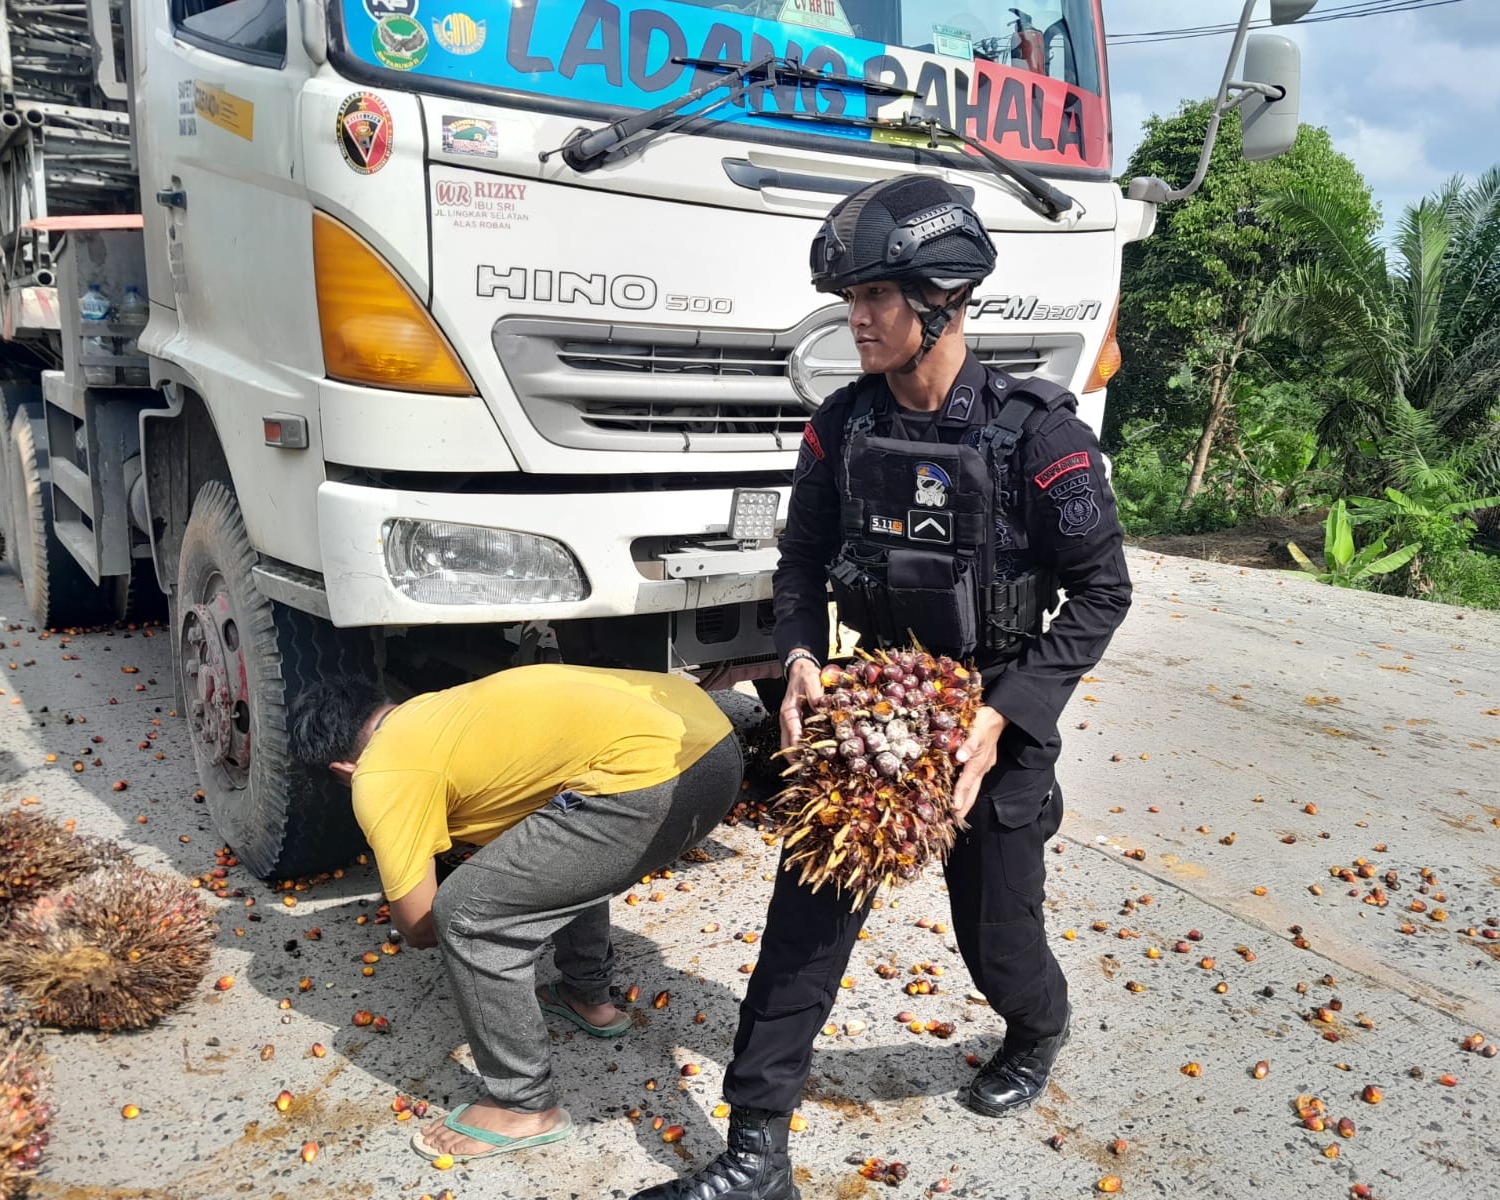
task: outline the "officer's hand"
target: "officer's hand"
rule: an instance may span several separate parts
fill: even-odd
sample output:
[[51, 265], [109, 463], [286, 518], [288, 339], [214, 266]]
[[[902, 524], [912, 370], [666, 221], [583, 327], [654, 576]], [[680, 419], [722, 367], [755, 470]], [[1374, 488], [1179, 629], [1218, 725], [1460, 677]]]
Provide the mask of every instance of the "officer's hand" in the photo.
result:
[[1007, 723], [1006, 718], [993, 708], [981, 704], [977, 711], [968, 738], [956, 752], [955, 757], [963, 766], [953, 793], [953, 813], [961, 822], [975, 803], [982, 780], [996, 762], [998, 751], [998, 741]]
[[787, 677], [787, 689], [779, 713], [781, 737], [781, 748], [785, 749], [795, 744], [801, 737], [803, 712], [816, 699], [823, 695], [819, 668], [806, 658], [798, 658], [791, 664]]

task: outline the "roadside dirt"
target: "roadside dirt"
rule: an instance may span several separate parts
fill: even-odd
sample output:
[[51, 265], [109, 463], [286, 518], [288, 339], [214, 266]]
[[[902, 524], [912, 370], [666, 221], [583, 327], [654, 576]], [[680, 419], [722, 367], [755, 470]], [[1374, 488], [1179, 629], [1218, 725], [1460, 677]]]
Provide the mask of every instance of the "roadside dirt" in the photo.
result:
[[1128, 544], [1144, 550], [1184, 557], [1190, 557], [1239, 566], [1266, 569], [1295, 569], [1295, 563], [1286, 547], [1287, 541], [1295, 541], [1303, 551], [1316, 560], [1320, 557], [1323, 542], [1322, 513], [1308, 513], [1290, 517], [1264, 517], [1228, 529], [1205, 533], [1165, 535], [1126, 539]]

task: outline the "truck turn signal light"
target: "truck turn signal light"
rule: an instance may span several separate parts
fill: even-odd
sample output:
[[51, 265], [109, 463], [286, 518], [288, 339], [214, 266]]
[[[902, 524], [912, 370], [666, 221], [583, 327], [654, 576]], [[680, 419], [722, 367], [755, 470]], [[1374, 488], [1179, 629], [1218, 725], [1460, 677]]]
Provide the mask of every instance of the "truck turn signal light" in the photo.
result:
[[315, 211], [313, 233], [315, 279], [326, 373], [332, 378], [353, 383], [406, 391], [462, 396], [477, 395], [474, 384], [424, 305], [373, 248], [342, 224], [323, 213]]
[[1122, 353], [1117, 339], [1118, 299], [1107, 332], [1093, 368], [1083, 389], [1085, 393], [1103, 390], [1119, 371], [1122, 364]]

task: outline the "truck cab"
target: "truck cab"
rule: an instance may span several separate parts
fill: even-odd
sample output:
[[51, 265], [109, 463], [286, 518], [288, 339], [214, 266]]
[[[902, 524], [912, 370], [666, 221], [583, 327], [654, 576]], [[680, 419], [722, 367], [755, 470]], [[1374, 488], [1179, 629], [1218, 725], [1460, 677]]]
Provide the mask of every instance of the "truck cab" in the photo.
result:
[[[1154, 206], [1123, 197], [1112, 179], [1107, 74], [1099, 0], [1034, 0], [1028, 11], [949, 0], [591, 0], [492, 4], [455, 0], [150, 0], [93, 43], [100, 112], [128, 116], [141, 229], [42, 231], [39, 253], [65, 267], [54, 342], [79, 340], [75, 291], [115, 279], [101, 263], [141, 260], [151, 319], [134, 343], [150, 381], [83, 384], [65, 361], [41, 386], [60, 399], [46, 426], [55, 495], [90, 474], [91, 507], [43, 514], [85, 545], [83, 599], [144, 560], [168, 597], [182, 704], [218, 829], [263, 876], [309, 871], [342, 857], [357, 836], [344, 799], [296, 771], [287, 754], [286, 706], [303, 681], [339, 669], [382, 672], [399, 694], [542, 658], [687, 672], [711, 687], [780, 674], [770, 639], [770, 576], [796, 452], [808, 413], [858, 372], [843, 305], [809, 286], [807, 246], [831, 205], [869, 182], [912, 170], [942, 176], [966, 192], [1002, 250], [999, 269], [972, 299], [965, 331], [979, 358], [1020, 375], [1040, 373], [1074, 390], [1096, 428], [1117, 358], [1112, 327], [1123, 243], [1149, 233]], [[88, 460], [106, 413], [125, 441], [114, 455]]]

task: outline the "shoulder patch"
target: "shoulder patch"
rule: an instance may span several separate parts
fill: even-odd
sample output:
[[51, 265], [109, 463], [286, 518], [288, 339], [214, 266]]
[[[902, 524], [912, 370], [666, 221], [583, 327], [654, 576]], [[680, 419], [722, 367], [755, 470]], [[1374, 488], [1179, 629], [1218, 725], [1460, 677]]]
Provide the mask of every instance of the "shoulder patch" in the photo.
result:
[[1034, 477], [1035, 484], [1042, 490], [1046, 490], [1058, 479], [1072, 472], [1087, 469], [1090, 465], [1090, 457], [1087, 451], [1077, 451], [1053, 462]]
[[803, 435], [804, 442], [818, 461], [824, 461], [826, 455], [812, 423], [810, 421], [805, 424]]

